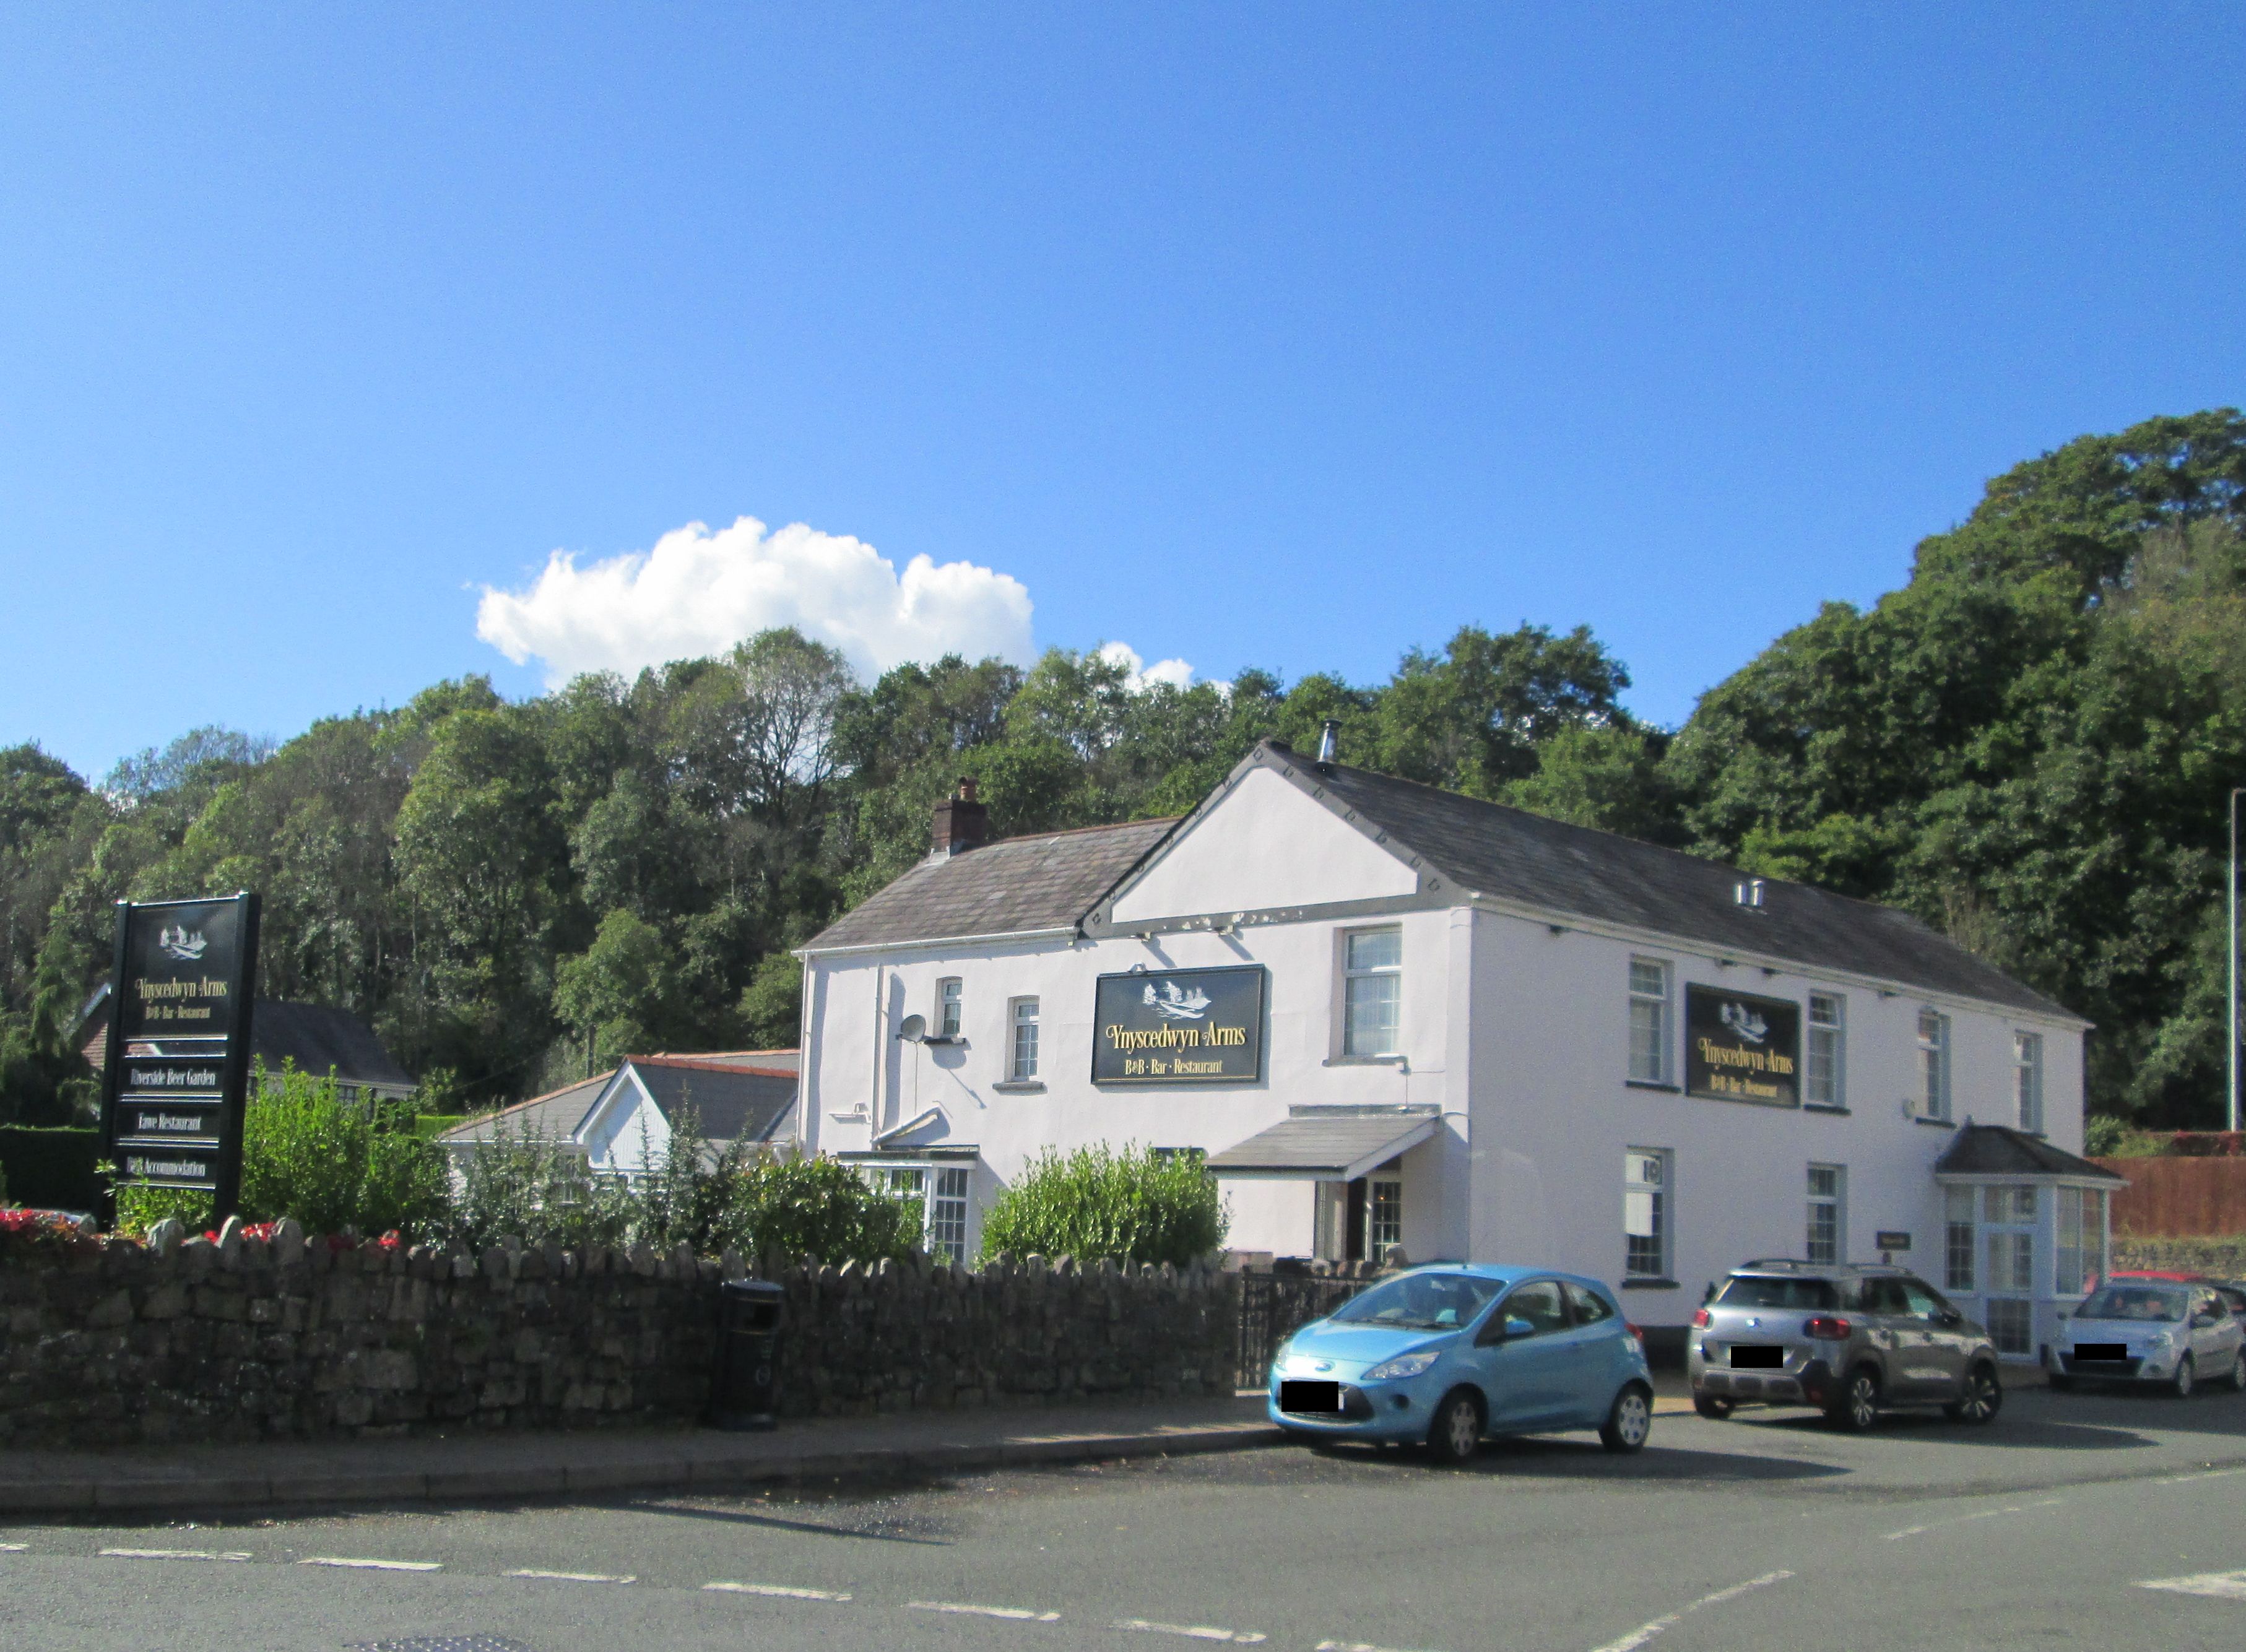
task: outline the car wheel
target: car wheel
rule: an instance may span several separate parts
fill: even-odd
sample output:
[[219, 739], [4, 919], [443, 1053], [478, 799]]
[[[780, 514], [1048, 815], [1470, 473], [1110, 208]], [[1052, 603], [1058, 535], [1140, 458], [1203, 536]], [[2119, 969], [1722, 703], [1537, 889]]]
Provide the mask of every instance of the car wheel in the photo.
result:
[[2187, 1354], [2180, 1362], [2170, 1383], [2174, 1394], [2178, 1399], [2188, 1398], [2195, 1387], [2195, 1376], [2192, 1357]]
[[2246, 1392], [2246, 1347], [2243, 1347], [2236, 1354], [2229, 1376], [2229, 1384], [2234, 1391]]
[[2058, 1392], [2072, 1392], [2075, 1387], [2075, 1379], [2070, 1375], [2054, 1372], [2048, 1377], [2048, 1388]]
[[1991, 1423], [2002, 1407], [2003, 1394], [1995, 1368], [1984, 1363], [1975, 1367], [1966, 1378], [1965, 1390], [1959, 1399], [1943, 1407], [1950, 1418], [1977, 1424]]
[[1835, 1426], [1852, 1432], [1868, 1431], [1877, 1422], [1881, 1390], [1876, 1372], [1869, 1366], [1860, 1366], [1851, 1372], [1827, 1408], [1826, 1416]]
[[1651, 1397], [1647, 1390], [1634, 1383], [1624, 1387], [1615, 1399], [1607, 1421], [1600, 1429], [1601, 1441], [1607, 1451], [1616, 1453], [1634, 1453], [1644, 1447], [1650, 1432]]
[[1436, 1407], [1427, 1441], [1428, 1453], [1438, 1465], [1454, 1467], [1470, 1460], [1477, 1451], [1483, 1427], [1483, 1415], [1479, 1399], [1468, 1390], [1455, 1390]]
[[1700, 1417], [1712, 1420], [1726, 1420], [1732, 1415], [1735, 1403], [1727, 1398], [1697, 1394], [1694, 1398], [1694, 1409]]

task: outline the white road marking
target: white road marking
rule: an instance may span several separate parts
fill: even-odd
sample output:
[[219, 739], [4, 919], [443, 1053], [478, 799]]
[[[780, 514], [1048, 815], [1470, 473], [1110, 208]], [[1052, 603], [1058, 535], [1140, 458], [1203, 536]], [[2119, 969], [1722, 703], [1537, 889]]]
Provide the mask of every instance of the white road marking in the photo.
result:
[[1705, 1608], [1723, 1603], [1751, 1592], [1791, 1578], [1795, 1574], [1789, 1570], [1779, 1570], [1707, 1594], [1673, 1613], [1650, 1621], [1617, 1640], [1596, 1649], [1596, 1652], [1632, 1652], [1680, 1621], [1684, 1616]]
[[248, 1552], [214, 1552], [200, 1550], [122, 1547], [106, 1547], [99, 1551], [100, 1556], [119, 1558], [180, 1560], [207, 1561], [246, 1562], [253, 1558]]
[[1267, 1640], [1263, 1633], [1237, 1632], [1219, 1627], [1177, 1625], [1138, 1619], [1114, 1620], [1109, 1627], [1120, 1630], [1163, 1634], [1202, 1640], [1239, 1644], [1258, 1644]]
[[18, 1543], [0, 1543], [0, 1553], [20, 1553], [28, 1551], [28, 1545]]
[[762, 1596], [835, 1602], [848, 1602], [853, 1598], [850, 1593], [764, 1584], [723, 1581], [706, 1583], [702, 1587], [704, 1591], [744, 1594]]
[[317, 1567], [417, 1573], [433, 1573], [442, 1569], [442, 1563], [362, 1558], [323, 1557], [306, 1557], [298, 1560], [296, 1564]]
[[636, 1581], [636, 1574], [610, 1574], [521, 1568], [507, 1571], [505, 1575], [520, 1578], [609, 1584], [629, 1584]]
[[1040, 1612], [1031, 1608], [1001, 1607], [964, 1603], [913, 1601], [907, 1603], [909, 1608], [948, 1614], [977, 1615], [1005, 1620], [1047, 1623], [1059, 1621], [1060, 1613], [1051, 1611]]
[[1319, 1642], [1316, 1652], [1401, 1652], [1401, 1649], [1385, 1648], [1369, 1643], [1329, 1640]]
[[1950, 1519], [1909, 1526], [1882, 1534], [1883, 1540], [1894, 1540], [1923, 1533], [1939, 1527], [2025, 1513], [2032, 1510], [2059, 1506], [2064, 1499], [2050, 1499], [2032, 1504], [2010, 1506], [1958, 1516]]
[[2216, 1598], [2246, 1601], [2246, 1570], [2194, 1574], [2165, 1579], [2139, 1581], [2135, 1586], [2145, 1588]]
[[2236, 1467], [2211, 1471], [2197, 1472], [2157, 1479], [2154, 1483], [2160, 1485], [2175, 1485], [2190, 1483], [2238, 1474], [2246, 1471]]

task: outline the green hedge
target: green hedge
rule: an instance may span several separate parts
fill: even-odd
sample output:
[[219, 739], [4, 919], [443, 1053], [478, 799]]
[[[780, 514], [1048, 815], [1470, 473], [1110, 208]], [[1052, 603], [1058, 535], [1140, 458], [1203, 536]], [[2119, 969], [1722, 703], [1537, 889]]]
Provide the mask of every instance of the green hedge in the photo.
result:
[[84, 1212], [99, 1208], [104, 1190], [94, 1169], [100, 1152], [100, 1132], [90, 1128], [0, 1125], [0, 1160], [10, 1201], [19, 1206], [54, 1207]]

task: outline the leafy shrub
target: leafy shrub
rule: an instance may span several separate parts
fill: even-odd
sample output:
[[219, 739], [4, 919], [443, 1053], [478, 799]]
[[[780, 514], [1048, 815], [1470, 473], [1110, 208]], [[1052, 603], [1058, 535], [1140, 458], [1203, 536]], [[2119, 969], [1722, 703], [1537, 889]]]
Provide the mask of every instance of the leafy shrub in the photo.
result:
[[495, 1125], [492, 1137], [461, 1152], [444, 1235], [451, 1243], [479, 1251], [510, 1236], [533, 1245], [558, 1244], [574, 1249], [625, 1242], [630, 1227], [630, 1191], [618, 1178], [591, 1176], [575, 1149], [535, 1130], [515, 1129], [503, 1118]]
[[922, 1240], [919, 1207], [900, 1201], [870, 1186], [855, 1170], [834, 1158], [771, 1155], [751, 1161], [740, 1168], [729, 1185], [717, 1232], [719, 1249], [731, 1247], [752, 1259], [776, 1251], [791, 1258], [812, 1254], [827, 1261], [870, 1260], [902, 1255]]
[[441, 1150], [411, 1133], [411, 1119], [398, 1105], [372, 1100], [344, 1100], [333, 1077], [313, 1078], [289, 1064], [277, 1076], [260, 1070], [245, 1118], [242, 1213], [248, 1220], [270, 1220], [292, 1216], [311, 1233], [429, 1232], [441, 1227], [447, 1202], [447, 1174]]
[[2134, 1127], [2122, 1119], [2108, 1115], [2092, 1115], [2085, 1120], [2085, 1154], [2093, 1157], [2147, 1157], [2160, 1154], [2164, 1145], [2159, 1138]]
[[152, 1228], [167, 1218], [176, 1218], [190, 1234], [208, 1231], [214, 1220], [213, 1195], [202, 1190], [153, 1186], [120, 1183], [115, 1189], [116, 1212], [115, 1232], [137, 1239], [145, 1239]]
[[998, 1199], [983, 1220], [982, 1253], [1038, 1254], [1185, 1266], [1218, 1248], [1228, 1227], [1228, 1214], [1220, 1191], [1197, 1154], [1158, 1155], [1152, 1148], [1129, 1145], [1114, 1151], [1103, 1144], [1080, 1149], [1065, 1158], [1049, 1147]]

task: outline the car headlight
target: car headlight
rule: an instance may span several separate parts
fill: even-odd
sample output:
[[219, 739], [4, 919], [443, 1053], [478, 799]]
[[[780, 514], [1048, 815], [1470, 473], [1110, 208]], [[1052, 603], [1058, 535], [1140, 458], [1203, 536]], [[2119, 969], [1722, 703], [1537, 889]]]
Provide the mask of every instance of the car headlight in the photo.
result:
[[1383, 1363], [1366, 1371], [1362, 1380], [1369, 1382], [1395, 1381], [1414, 1377], [1426, 1372], [1439, 1358], [1439, 1349], [1405, 1354]]

